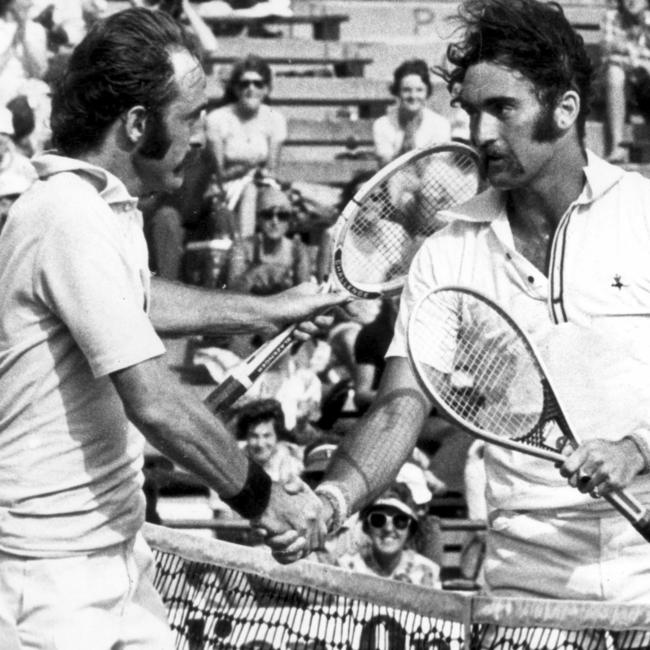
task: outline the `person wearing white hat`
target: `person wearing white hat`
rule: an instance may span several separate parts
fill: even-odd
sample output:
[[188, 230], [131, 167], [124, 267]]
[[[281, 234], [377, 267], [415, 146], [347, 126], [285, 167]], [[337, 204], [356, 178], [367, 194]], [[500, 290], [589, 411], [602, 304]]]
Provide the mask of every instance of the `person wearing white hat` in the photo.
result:
[[341, 556], [336, 564], [342, 567], [357, 572], [376, 575], [395, 580], [440, 589], [440, 566], [407, 546], [418, 528], [419, 523], [412, 497], [409, 489], [405, 484], [396, 482], [381, 496], [361, 511], [360, 516], [364, 531], [370, 539], [370, 544], [354, 554]]

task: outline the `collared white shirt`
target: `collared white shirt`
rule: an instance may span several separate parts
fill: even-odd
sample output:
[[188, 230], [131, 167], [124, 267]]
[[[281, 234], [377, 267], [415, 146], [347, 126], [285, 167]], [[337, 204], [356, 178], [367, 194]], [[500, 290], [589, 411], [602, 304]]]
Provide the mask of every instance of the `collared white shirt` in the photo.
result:
[[49, 154], [33, 160], [41, 178], [14, 203], [0, 238], [0, 551], [24, 556], [47, 557], [84, 553], [117, 544], [134, 536], [145, 518], [141, 468], [144, 439], [128, 420], [109, 374], [164, 354], [164, 347], [146, 313], [149, 296], [149, 274], [146, 244], [142, 230], [142, 216], [123, 183], [108, 172], [78, 160]]
[[[505, 207], [505, 195], [500, 191], [489, 189], [450, 213], [451, 223], [426, 241], [414, 259], [403, 295], [394, 337], [386, 356], [406, 356], [405, 334], [411, 310], [420, 298], [436, 286], [454, 284], [469, 286], [484, 293], [505, 308], [534, 341], [546, 338], [559, 323], [571, 322], [621, 340], [641, 362], [633, 366], [636, 373], [640, 366], [643, 379], [630, 380], [630, 386], [650, 383], [644, 380], [650, 363], [650, 181], [635, 173], [626, 172], [589, 153], [583, 190], [560, 220], [553, 241], [548, 278], [516, 250]], [[569, 486], [551, 463], [492, 446], [487, 447], [488, 497], [491, 505], [509, 509], [571, 506], [592, 501]], [[622, 415], [606, 430], [581, 432], [582, 439], [590, 435], [619, 439], [631, 431], [625, 429], [630, 425]], [[650, 480], [645, 476], [635, 479], [634, 488], [638, 491], [650, 491]]]

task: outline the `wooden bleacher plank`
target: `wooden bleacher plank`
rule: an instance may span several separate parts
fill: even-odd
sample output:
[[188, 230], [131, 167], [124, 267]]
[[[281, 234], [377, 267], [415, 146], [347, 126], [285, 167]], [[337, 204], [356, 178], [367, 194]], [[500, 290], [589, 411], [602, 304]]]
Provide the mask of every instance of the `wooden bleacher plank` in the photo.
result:
[[292, 119], [288, 121], [288, 137], [285, 145], [292, 146], [344, 146], [350, 149], [360, 146], [372, 146], [373, 142], [372, 135], [372, 120], [314, 120]]
[[308, 182], [339, 186], [343, 186], [361, 171], [376, 170], [378, 164], [376, 160], [335, 159], [324, 161], [283, 161], [279, 164], [277, 175], [280, 180], [288, 182]]
[[364, 67], [372, 63], [372, 58], [363, 54], [363, 44], [328, 41], [312, 41], [304, 39], [290, 38], [269, 39], [245, 37], [219, 37], [218, 48], [207, 55], [207, 62], [214, 64], [231, 64], [253, 52], [272, 65], [308, 65], [333, 66], [337, 76], [363, 76]]
[[334, 41], [339, 40], [341, 23], [348, 21], [350, 16], [342, 13], [314, 14], [295, 14], [287, 16], [245, 16], [233, 14], [214, 14], [206, 3], [196, 3], [197, 12], [207, 24], [214, 28], [221, 26], [240, 26], [245, 27], [275, 25], [311, 25], [313, 40]]
[[[319, 77], [278, 77], [274, 81], [269, 100], [270, 105], [283, 106], [299, 105], [308, 106], [358, 106], [360, 117], [371, 118], [384, 114], [386, 107], [395, 101], [389, 93], [385, 81], [353, 77], [347, 78]], [[208, 81], [208, 95], [212, 103], [218, 103], [223, 94], [222, 83], [211, 76]]]

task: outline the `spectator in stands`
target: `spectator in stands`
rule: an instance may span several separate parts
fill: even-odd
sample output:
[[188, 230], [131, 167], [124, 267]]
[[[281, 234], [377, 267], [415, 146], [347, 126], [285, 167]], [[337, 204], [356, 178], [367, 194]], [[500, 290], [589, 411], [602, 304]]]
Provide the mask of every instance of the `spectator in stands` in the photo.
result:
[[247, 239], [235, 238], [231, 251], [228, 287], [257, 295], [269, 295], [309, 280], [311, 276], [311, 265], [307, 248], [297, 234], [290, 238], [287, 236], [293, 217], [292, 206], [286, 194], [275, 183], [261, 185], [257, 193], [257, 216], [258, 232]]
[[18, 196], [28, 188], [36, 178], [36, 173], [29, 160], [18, 151], [12, 139], [14, 133], [11, 112], [5, 108], [0, 108], [0, 232], [3, 227], [7, 217], [9, 209]]
[[243, 407], [237, 420], [237, 438], [242, 441], [242, 448], [252, 460], [262, 466], [273, 480], [284, 483], [300, 476], [303, 470], [302, 455], [301, 449], [289, 440], [288, 432], [285, 427], [285, 422], [281, 404], [276, 399], [260, 399], [249, 403]]
[[388, 109], [385, 115], [377, 119], [373, 125], [373, 137], [376, 154], [382, 166], [399, 155], [412, 149], [451, 140], [451, 126], [449, 120], [427, 107], [427, 101], [432, 96], [433, 87], [426, 62], [420, 59], [411, 59], [403, 62], [395, 69], [390, 91], [397, 99], [397, 105]]
[[0, 5], [0, 105], [3, 106], [15, 96], [20, 93], [25, 82], [30, 79], [41, 79], [47, 68], [48, 58], [46, 33], [44, 27], [31, 19], [30, 12], [33, 4], [32, 0], [1, 0]]
[[33, 153], [41, 153], [50, 136], [49, 117], [51, 106], [49, 85], [43, 79], [48, 68], [50, 52], [48, 50], [47, 33], [43, 26], [34, 20], [34, 2], [30, 0], [0, 0], [0, 106], [4, 107], [18, 96], [24, 96], [35, 116], [35, 128], [29, 137]]
[[618, 163], [627, 161], [627, 150], [622, 146], [628, 99], [633, 98], [647, 122], [650, 115], [650, 13], [647, 0], [617, 0], [615, 9], [610, 9], [605, 12], [602, 47], [603, 51], [604, 75], [606, 110], [606, 124], [608, 128], [608, 144], [607, 159], [611, 162]]
[[407, 547], [419, 525], [415, 507], [408, 487], [401, 483], [396, 483], [360, 513], [364, 531], [370, 539], [370, 545], [351, 555], [342, 556], [338, 561], [338, 565], [353, 571], [370, 574], [423, 586], [440, 588], [440, 566]]
[[207, 115], [207, 138], [216, 162], [218, 184], [226, 193], [229, 207], [237, 212], [238, 218], [239, 234], [244, 237], [252, 235], [255, 229], [257, 194], [256, 178], [273, 175], [276, 171], [282, 145], [287, 135], [286, 119], [281, 113], [267, 105], [266, 101], [271, 90], [272, 77], [269, 65], [257, 56], [250, 55], [234, 65], [224, 93], [224, 105]]

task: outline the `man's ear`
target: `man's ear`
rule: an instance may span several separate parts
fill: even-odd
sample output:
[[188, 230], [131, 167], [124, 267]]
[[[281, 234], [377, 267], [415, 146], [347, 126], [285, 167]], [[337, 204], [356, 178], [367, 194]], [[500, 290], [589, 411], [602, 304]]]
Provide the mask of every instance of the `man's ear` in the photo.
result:
[[148, 117], [146, 109], [142, 105], [138, 105], [131, 108], [124, 114], [123, 119], [125, 134], [128, 140], [134, 145], [139, 143], [144, 134]]
[[567, 90], [561, 97], [558, 102], [554, 111], [555, 121], [558, 127], [563, 131], [570, 129], [575, 123], [580, 112], [581, 102], [578, 92], [574, 90]]

